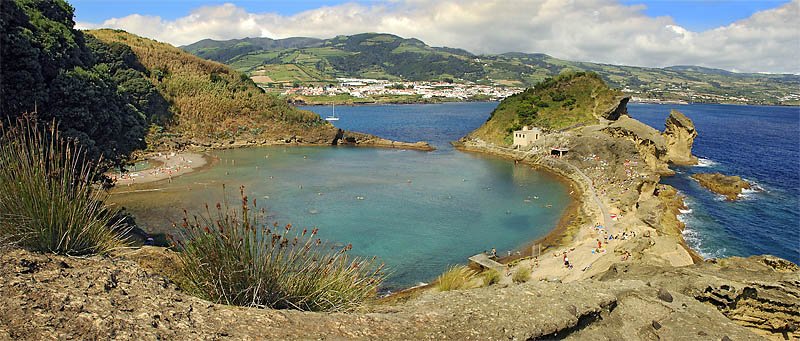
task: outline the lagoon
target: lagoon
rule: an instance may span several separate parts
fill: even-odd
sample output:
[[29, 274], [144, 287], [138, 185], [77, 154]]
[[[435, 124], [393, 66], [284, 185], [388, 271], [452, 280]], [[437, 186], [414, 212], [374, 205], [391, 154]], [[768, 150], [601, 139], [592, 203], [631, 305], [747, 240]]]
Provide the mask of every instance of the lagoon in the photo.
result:
[[[148, 231], [174, 233], [171, 223], [180, 220], [184, 208], [192, 212], [199, 212], [207, 202], [211, 207], [222, 199], [222, 184], [227, 185], [227, 197], [235, 201], [239, 186], [245, 186], [247, 194], [269, 210], [271, 220], [300, 227], [319, 227], [321, 238], [340, 244], [353, 243], [352, 254], [377, 257], [387, 264], [391, 274], [387, 281], [387, 290], [430, 281], [453, 264], [464, 264], [472, 254], [495, 248], [502, 254], [526, 246], [530, 241], [544, 236], [554, 228], [570, 201], [568, 187], [552, 175], [508, 160], [456, 151], [448, 144], [484, 123], [496, 103], [449, 103], [430, 105], [385, 105], [350, 107], [337, 107], [338, 126], [404, 141], [426, 140], [438, 149], [432, 152], [354, 147], [266, 147], [217, 151], [212, 154], [221, 161], [211, 169], [182, 176], [169, 183], [163, 182], [137, 186], [136, 189], [157, 189], [157, 191], [129, 193], [123, 188], [113, 195], [111, 201], [127, 208]], [[331, 108], [310, 107], [325, 117]]]

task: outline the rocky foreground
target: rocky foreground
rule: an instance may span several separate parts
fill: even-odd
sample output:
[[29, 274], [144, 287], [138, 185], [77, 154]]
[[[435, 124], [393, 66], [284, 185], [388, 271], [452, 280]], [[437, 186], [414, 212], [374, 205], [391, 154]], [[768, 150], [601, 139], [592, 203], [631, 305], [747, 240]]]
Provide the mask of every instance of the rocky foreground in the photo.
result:
[[[167, 250], [151, 246], [114, 257], [73, 258], [14, 250], [0, 254], [0, 339], [336, 339], [340, 338], [401, 340], [430, 339], [484, 340], [491, 339], [653, 339], [759, 340], [763, 338], [741, 324], [790, 336], [800, 324], [800, 282], [797, 265], [772, 257], [733, 258], [719, 263], [704, 263], [682, 268], [637, 264], [619, 265], [590, 279], [565, 283], [542, 281], [449, 292], [429, 292], [403, 303], [369, 306], [362, 312], [346, 314], [328, 314], [232, 307], [204, 301], [185, 294], [155, 268], [164, 269], [174, 256]], [[151, 268], [153, 260], [163, 263]]]

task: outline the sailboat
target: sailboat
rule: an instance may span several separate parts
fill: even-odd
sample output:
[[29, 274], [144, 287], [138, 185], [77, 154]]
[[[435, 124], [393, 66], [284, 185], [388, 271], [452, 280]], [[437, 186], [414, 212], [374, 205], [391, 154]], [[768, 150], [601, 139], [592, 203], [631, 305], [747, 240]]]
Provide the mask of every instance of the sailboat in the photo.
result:
[[339, 118], [335, 116], [335, 104], [336, 103], [332, 104], [332, 111], [333, 109], [332, 115], [327, 116], [325, 119], [327, 121], [338, 121], [339, 119]]

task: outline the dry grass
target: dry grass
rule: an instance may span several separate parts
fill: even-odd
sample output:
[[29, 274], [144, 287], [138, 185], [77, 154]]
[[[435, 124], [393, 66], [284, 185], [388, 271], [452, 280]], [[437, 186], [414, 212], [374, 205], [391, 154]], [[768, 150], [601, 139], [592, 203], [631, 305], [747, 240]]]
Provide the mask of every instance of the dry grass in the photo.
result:
[[198, 297], [219, 303], [241, 306], [312, 311], [353, 311], [376, 296], [376, 290], [384, 279], [383, 266], [374, 260], [348, 256], [350, 245], [337, 249], [317, 238], [317, 229], [299, 231], [290, 224], [283, 226], [262, 224], [266, 212], [257, 209], [256, 201], [249, 202], [241, 188], [242, 201], [238, 208], [229, 207], [227, 203], [219, 204], [213, 212], [207, 206], [204, 214], [190, 218], [186, 215], [183, 224], [187, 242], [179, 242], [180, 274], [184, 289]]
[[124, 238], [127, 231], [115, 218], [115, 212], [102, 205], [108, 194], [94, 183], [100, 160], [90, 160], [76, 142], [61, 139], [54, 123], [46, 130], [32, 118], [23, 118], [6, 128], [0, 128], [0, 240], [31, 250], [71, 255], [83, 255], [108, 252], [125, 245]]
[[472, 283], [476, 275], [476, 272], [463, 265], [454, 266], [437, 278], [437, 289], [440, 291], [446, 291], [472, 288], [473, 284]]
[[486, 271], [481, 274], [483, 280], [484, 286], [490, 286], [490, 285], [498, 283], [501, 279], [501, 274], [497, 271], [492, 269]]
[[525, 266], [518, 266], [517, 271], [513, 274], [512, 279], [513, 283], [522, 283], [526, 282], [530, 279], [531, 275], [531, 272], [529, 268]]

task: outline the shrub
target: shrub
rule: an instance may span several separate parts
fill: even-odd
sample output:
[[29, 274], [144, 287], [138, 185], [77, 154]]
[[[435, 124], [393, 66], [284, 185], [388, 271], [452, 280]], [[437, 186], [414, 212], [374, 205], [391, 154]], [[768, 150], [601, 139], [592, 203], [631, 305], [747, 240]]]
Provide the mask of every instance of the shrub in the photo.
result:
[[454, 266], [437, 278], [437, 287], [439, 291], [446, 291], [464, 289], [470, 288], [471, 283], [475, 276], [476, 272], [463, 265]]
[[280, 227], [276, 223], [271, 226], [261, 222], [266, 215], [265, 210], [258, 210], [254, 199], [250, 205], [241, 187], [241, 208], [231, 208], [226, 201], [222, 205], [218, 204], [214, 213], [207, 206], [205, 215], [190, 217], [186, 213], [184, 219], [185, 242], [176, 242], [183, 249], [179, 254], [181, 266], [179, 276], [185, 290], [198, 297], [219, 303], [241, 306], [312, 311], [352, 311], [375, 295], [385, 276], [382, 271], [383, 265], [376, 265], [375, 259], [365, 259], [347, 256], [351, 245], [338, 249], [329, 246], [316, 237], [318, 229], [295, 231], [290, 224]]
[[531, 273], [530, 269], [528, 267], [524, 266], [519, 266], [516, 272], [513, 274], [512, 279], [514, 283], [522, 283], [526, 282], [530, 279]]
[[495, 284], [499, 282], [501, 278], [501, 274], [497, 271], [492, 269], [487, 271], [482, 274], [484, 285], [485, 286], [489, 286], [493, 284]]
[[54, 122], [46, 132], [31, 118], [22, 118], [7, 129], [0, 130], [0, 239], [32, 250], [71, 255], [83, 255], [107, 252], [125, 245], [124, 236], [128, 232], [115, 217], [115, 212], [104, 207], [103, 202], [108, 194], [92, 182], [99, 173], [98, 166], [99, 160], [90, 160], [76, 142], [62, 140]]

